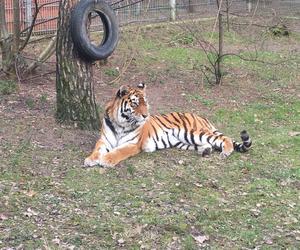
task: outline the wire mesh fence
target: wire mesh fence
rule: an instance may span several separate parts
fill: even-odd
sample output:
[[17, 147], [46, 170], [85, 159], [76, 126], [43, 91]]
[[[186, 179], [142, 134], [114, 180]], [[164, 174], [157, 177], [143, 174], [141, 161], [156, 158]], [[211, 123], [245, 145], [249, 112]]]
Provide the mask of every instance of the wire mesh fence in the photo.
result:
[[[218, 13], [217, 0], [126, 0], [115, 0], [113, 1], [106, 1], [114, 8], [119, 21], [120, 25], [125, 25], [133, 23], [158, 22], [173, 20], [177, 20], [189, 18], [198, 18], [214, 16]], [[283, 17], [287, 17], [300, 18], [300, 0], [219, 0], [222, 10], [228, 10], [231, 15], [277, 15]], [[56, 0], [20, 0], [20, 8], [21, 28], [24, 29], [31, 25], [34, 13], [38, 10], [38, 14], [33, 32], [33, 34], [39, 34], [52, 33], [56, 31], [57, 27], [58, 10], [60, 1]], [[10, 32], [13, 32], [13, 0], [5, 0], [6, 20]], [[92, 23], [96, 31], [98, 26], [101, 29], [100, 20]]]

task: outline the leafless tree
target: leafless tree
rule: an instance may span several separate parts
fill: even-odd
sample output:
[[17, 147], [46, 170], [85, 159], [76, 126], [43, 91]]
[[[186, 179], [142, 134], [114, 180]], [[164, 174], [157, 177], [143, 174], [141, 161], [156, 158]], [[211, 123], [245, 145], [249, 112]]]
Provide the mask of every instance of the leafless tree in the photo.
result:
[[[48, 45], [41, 53], [36, 60], [28, 65], [25, 61], [26, 57], [22, 57], [21, 52], [26, 48], [30, 41], [34, 27], [41, 23], [36, 23], [37, 17], [39, 12], [44, 6], [55, 3], [60, 2], [58, 1], [51, 2], [38, 5], [38, 0], [34, 0], [35, 11], [33, 16], [31, 25], [23, 30], [20, 29], [20, 0], [13, 0], [13, 33], [11, 34], [9, 33], [6, 20], [5, 5], [5, 1], [0, 1], [0, 28], [1, 34], [0, 45], [2, 53], [2, 62], [1, 69], [6, 73], [8, 77], [14, 77], [18, 76], [18, 72], [22, 71], [27, 74], [31, 73], [38, 65], [46, 60], [54, 53], [55, 43], [55, 39], [50, 40]], [[21, 35], [26, 38], [22, 39], [21, 40]], [[51, 20], [42, 21], [42, 22], [47, 22]]]

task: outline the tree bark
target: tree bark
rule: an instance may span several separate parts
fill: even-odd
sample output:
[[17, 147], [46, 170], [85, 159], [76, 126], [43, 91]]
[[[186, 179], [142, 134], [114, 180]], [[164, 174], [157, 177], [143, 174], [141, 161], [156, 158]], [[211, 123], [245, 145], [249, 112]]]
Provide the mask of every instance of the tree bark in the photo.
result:
[[4, 72], [9, 72], [13, 69], [12, 65], [13, 65], [14, 56], [12, 52], [12, 38], [9, 34], [6, 23], [5, 6], [5, 1], [0, 1], [0, 32], [1, 34], [0, 39], [0, 43], [2, 58], [2, 65], [1, 65]]
[[13, 34], [13, 52], [16, 53], [19, 51], [20, 41], [20, 9], [19, 0], [13, 0], [13, 15], [14, 19], [13, 30], [14, 31]]
[[28, 74], [32, 73], [38, 66], [46, 61], [50, 56], [54, 54], [56, 46], [56, 41], [57, 39], [55, 34], [54, 38], [53, 36], [45, 49], [44, 49], [38, 57], [36, 61], [34, 61], [26, 68], [25, 73]]
[[215, 72], [216, 80], [216, 84], [221, 84], [222, 82], [222, 66], [223, 48], [223, 38], [224, 34], [223, 30], [222, 15], [220, 12], [218, 17], [219, 27], [219, 47], [218, 51]]
[[92, 64], [81, 59], [74, 48], [70, 33], [69, 25], [71, 10], [72, 6], [78, 1], [72, 0], [61, 0], [59, 8], [59, 15], [57, 36], [56, 49], [57, 68], [56, 73], [57, 108], [56, 113], [56, 117], [59, 122], [75, 125], [82, 129], [99, 129], [100, 122], [94, 94], [93, 77]]

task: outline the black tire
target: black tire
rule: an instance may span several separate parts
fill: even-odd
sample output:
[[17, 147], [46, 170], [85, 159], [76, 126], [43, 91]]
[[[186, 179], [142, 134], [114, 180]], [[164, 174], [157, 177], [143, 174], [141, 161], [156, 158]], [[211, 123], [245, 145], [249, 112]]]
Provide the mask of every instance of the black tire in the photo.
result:
[[[71, 15], [71, 22], [70, 27], [71, 35], [74, 45], [77, 50], [79, 54], [87, 60], [92, 61], [98, 60], [105, 59], [112, 54], [116, 47], [118, 42], [119, 36], [117, 19], [113, 10], [109, 5], [102, 0], [81, 0], [75, 7]], [[103, 24], [103, 28], [104, 32], [102, 41], [97, 46], [91, 43], [87, 31], [86, 22], [87, 24], [88, 15], [92, 12], [96, 12], [99, 16]]]

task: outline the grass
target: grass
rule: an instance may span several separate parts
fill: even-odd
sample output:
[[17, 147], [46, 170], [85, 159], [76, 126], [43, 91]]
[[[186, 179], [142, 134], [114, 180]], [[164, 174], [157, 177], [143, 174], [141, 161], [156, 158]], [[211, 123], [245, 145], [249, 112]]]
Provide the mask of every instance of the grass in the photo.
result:
[[[0, 119], [0, 158], [0, 248], [53, 249], [154, 249], [197, 249], [201, 248], [214, 249], [296, 249], [300, 248], [299, 233], [300, 137], [289, 132], [300, 132], [300, 101], [295, 92], [286, 92], [287, 88], [297, 89], [297, 62], [262, 69], [258, 62], [244, 62], [234, 57], [227, 57], [224, 63], [231, 72], [238, 69], [247, 73], [256, 88], [236, 82], [232, 75], [225, 76], [225, 85], [219, 87], [224, 91], [232, 85], [241, 86], [247, 90], [255, 91], [253, 99], [246, 100], [233, 107], [226, 103], [218, 104], [222, 95], [215, 94], [219, 89], [201, 85], [203, 93], [185, 91], [186, 107], [181, 107], [174, 98], [174, 110], [188, 109], [193, 101], [197, 103], [197, 112], [201, 113], [201, 108], [207, 108], [209, 117], [224, 133], [237, 139], [241, 130], [247, 129], [253, 140], [253, 148], [246, 154], [234, 153], [229, 159], [221, 160], [216, 152], [208, 158], [202, 158], [194, 152], [171, 150], [140, 154], [123, 162], [122, 166], [111, 169], [96, 168], [81, 169], [82, 162], [88, 150], [83, 142], [90, 134], [52, 124], [49, 116], [45, 122], [40, 110], [34, 110], [35, 105], [40, 102], [46, 108], [50, 100], [50, 96], [32, 97], [25, 99], [22, 113], [16, 117], [9, 103], [2, 102], [4, 119]], [[140, 54], [135, 56], [136, 64], [132, 71], [144, 69], [147, 77], [160, 86], [183, 88], [195, 85], [186, 77], [198, 73], [190, 67], [195, 60], [202, 60], [193, 48], [184, 47], [192, 42], [187, 35], [176, 46], [164, 44], [152, 38], [150, 33], [148, 41], [146, 33], [139, 44]], [[280, 56], [280, 52], [266, 51], [260, 54], [265, 60], [276, 61]], [[104, 71], [107, 76], [115, 77], [114, 67], [109, 65], [110, 70]], [[185, 82], [172, 85], [168, 82], [172, 77]], [[39, 136], [46, 136], [50, 134], [44, 141], [45, 145], [38, 144]], [[202, 243], [197, 242], [198, 235], [210, 238]], [[121, 44], [121, 55], [127, 47]], [[222, 97], [231, 99], [226, 94]], [[34, 124], [27, 117], [32, 117]], [[207, 97], [205, 91], [211, 93]]]
[[[288, 137], [288, 131], [299, 131], [300, 103], [297, 99], [286, 102], [278, 97], [278, 101], [265, 110], [258, 104], [248, 105], [241, 111], [236, 112], [226, 109], [217, 112], [214, 120], [227, 124], [224, 130], [229, 134], [237, 135], [240, 129], [247, 127], [255, 145], [248, 155], [236, 154], [224, 162], [216, 156], [204, 159], [191, 152], [184, 152], [173, 150], [157, 152], [152, 154], [142, 154], [125, 162], [125, 168], [103, 170], [98, 168], [87, 170], [83, 170], [78, 167], [68, 166], [62, 180], [54, 171], [54, 176], [29, 176], [33, 152], [39, 155], [28, 142], [20, 145], [9, 157], [8, 165], [13, 167], [4, 169], [0, 178], [2, 190], [1, 201], [4, 205], [0, 213], [8, 213], [8, 219], [1, 221], [2, 227], [10, 230], [1, 236], [1, 246], [17, 246], [22, 243], [28, 248], [48, 247], [67, 246], [90, 248], [96, 247], [111, 248], [118, 246], [118, 239], [124, 239], [126, 248], [145, 246], [166, 248], [174, 239], [180, 239], [177, 243], [187, 249], [198, 249], [192, 235], [195, 228], [200, 232], [210, 236], [209, 246], [213, 248], [245, 247], [250, 248], [257, 246], [267, 247], [271, 239], [273, 247], [297, 247], [298, 243], [295, 238], [298, 234], [299, 223], [298, 188], [300, 180], [300, 161], [299, 157], [300, 137]], [[50, 158], [59, 152], [44, 152]], [[27, 193], [32, 190], [37, 194], [31, 197]], [[184, 166], [178, 163], [179, 159], [184, 160]], [[75, 148], [74, 157], [79, 152]], [[29, 207], [36, 212], [30, 213]], [[18, 222], [18, 228], [13, 227]]]
[[17, 85], [15, 81], [9, 80], [0, 80], [0, 95], [8, 95], [14, 93], [17, 89]]

